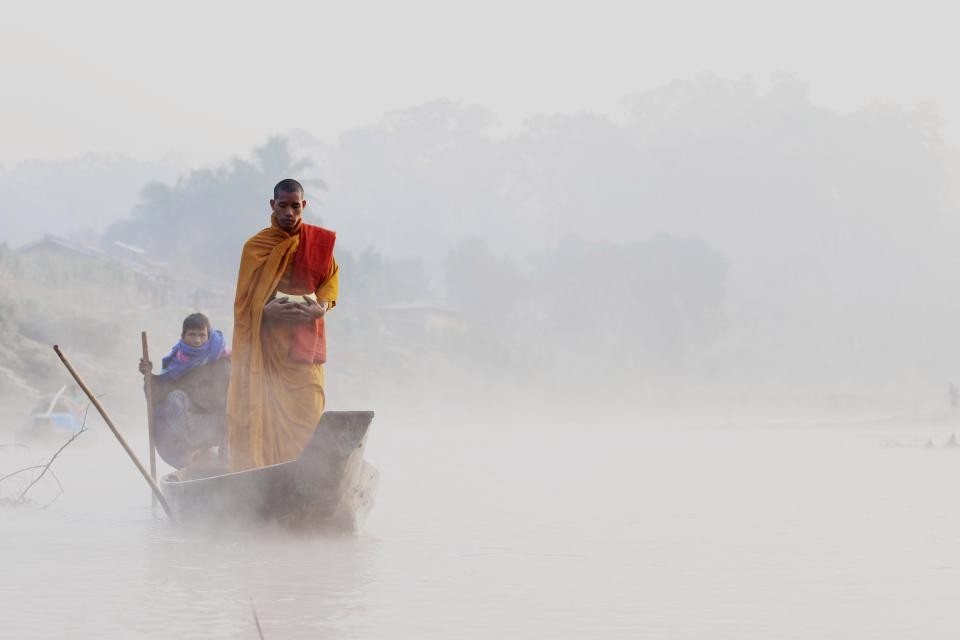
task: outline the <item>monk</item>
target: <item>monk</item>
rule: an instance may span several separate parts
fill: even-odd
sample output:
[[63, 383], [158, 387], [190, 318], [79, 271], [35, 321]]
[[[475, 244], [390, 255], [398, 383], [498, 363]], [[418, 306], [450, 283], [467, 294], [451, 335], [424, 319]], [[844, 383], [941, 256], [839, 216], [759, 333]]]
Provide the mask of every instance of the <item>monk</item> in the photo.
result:
[[230, 466], [234, 471], [270, 465], [297, 458], [316, 428], [325, 406], [323, 364], [326, 359], [324, 315], [336, 305], [338, 290], [338, 266], [333, 256], [335, 232], [301, 222], [301, 215], [307, 205], [302, 185], [294, 179], [284, 179], [275, 186], [271, 207], [271, 225], [250, 238], [244, 245], [239, 272], [234, 309], [233, 351], [227, 411]]

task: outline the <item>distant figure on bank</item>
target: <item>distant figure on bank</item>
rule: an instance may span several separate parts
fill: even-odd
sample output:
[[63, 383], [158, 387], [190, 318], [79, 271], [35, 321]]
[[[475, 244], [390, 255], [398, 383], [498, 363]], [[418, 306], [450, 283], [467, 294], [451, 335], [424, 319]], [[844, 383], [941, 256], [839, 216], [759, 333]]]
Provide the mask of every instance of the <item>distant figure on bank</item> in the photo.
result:
[[335, 232], [302, 222], [301, 215], [307, 205], [302, 185], [295, 180], [285, 178], [274, 187], [269, 226], [247, 240], [242, 253], [235, 297], [232, 368], [228, 399], [229, 451], [231, 470], [236, 471], [269, 465], [297, 458], [314, 432], [325, 407], [323, 367], [326, 357], [324, 315], [336, 305], [338, 290], [338, 266], [333, 255]]
[[230, 351], [220, 330], [212, 330], [209, 319], [203, 313], [195, 313], [184, 318], [180, 340], [162, 360], [162, 369], [159, 375], [152, 375], [152, 363], [141, 358], [138, 370], [145, 376], [151, 375], [152, 401], [156, 448], [162, 459], [175, 468], [212, 464], [217, 458], [218, 448], [226, 442], [226, 396], [229, 383]]

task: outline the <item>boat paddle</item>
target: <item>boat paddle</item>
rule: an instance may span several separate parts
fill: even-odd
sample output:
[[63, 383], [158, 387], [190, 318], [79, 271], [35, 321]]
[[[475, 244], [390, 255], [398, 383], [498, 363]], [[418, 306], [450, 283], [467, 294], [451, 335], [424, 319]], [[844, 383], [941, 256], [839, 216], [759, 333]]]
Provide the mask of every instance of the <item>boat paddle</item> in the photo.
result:
[[100, 414], [104, 421], [112, 432], [140, 473], [150, 486], [153, 494], [164, 510], [168, 518], [172, 521], [176, 521], [171, 509], [157, 484], [151, 477], [121, 434], [103, 407], [73, 367], [58, 346], [54, 344], [53, 349], [78, 385], [83, 391]]
[[[149, 453], [150, 475], [154, 482], [156, 482], [156, 455], [155, 438], [154, 415], [154, 408], [152, 394], [152, 371], [144, 374], [145, 391], [147, 406], [148, 432], [148, 445]], [[146, 331], [141, 331], [142, 353], [142, 357], [144, 361], [149, 362], [147, 335]], [[157, 502], [155, 495], [152, 501], [154, 507]]]

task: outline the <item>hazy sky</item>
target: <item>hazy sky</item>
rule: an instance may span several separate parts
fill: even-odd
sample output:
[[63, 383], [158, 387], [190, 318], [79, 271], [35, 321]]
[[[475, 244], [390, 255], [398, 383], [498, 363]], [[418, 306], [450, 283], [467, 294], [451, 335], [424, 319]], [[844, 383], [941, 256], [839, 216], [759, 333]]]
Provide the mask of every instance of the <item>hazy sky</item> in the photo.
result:
[[175, 152], [191, 162], [206, 162], [244, 151], [271, 134], [301, 128], [330, 139], [344, 129], [376, 120], [383, 112], [441, 97], [489, 105], [510, 125], [536, 113], [594, 110], [617, 115], [623, 96], [707, 69], [731, 78], [751, 75], [762, 80], [779, 71], [793, 72], [808, 83], [816, 102], [846, 110], [878, 98], [911, 106], [926, 99], [936, 103], [947, 120], [960, 124], [960, 88], [956, 79], [956, 25], [942, 3], [697, 1], [651, 2], [427, 2], [269, 2], [252, 9], [235, 2], [94, 0], [87, 2], [36, 2], [4, 7], [0, 31], [1, 164], [8, 166], [22, 159], [66, 157], [89, 151], [119, 151], [150, 160]]

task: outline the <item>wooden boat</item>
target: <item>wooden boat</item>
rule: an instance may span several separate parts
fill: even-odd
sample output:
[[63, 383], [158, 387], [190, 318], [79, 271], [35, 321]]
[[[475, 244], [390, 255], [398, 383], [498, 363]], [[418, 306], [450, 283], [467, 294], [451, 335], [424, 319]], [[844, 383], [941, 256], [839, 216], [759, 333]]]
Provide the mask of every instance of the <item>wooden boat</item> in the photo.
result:
[[219, 525], [257, 522], [272, 523], [295, 529], [324, 529], [340, 531], [357, 531], [373, 505], [379, 477], [378, 471], [363, 459], [366, 436], [374, 415], [373, 411], [327, 411], [322, 417], [311, 439], [298, 459], [255, 469], [230, 473], [215, 468], [185, 469], [161, 477], [160, 488], [178, 522]]

